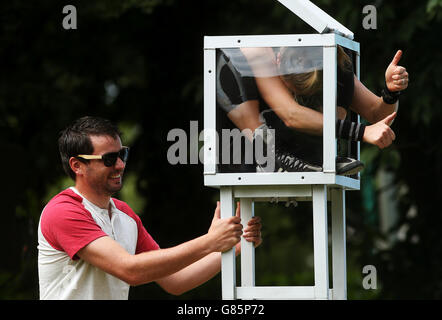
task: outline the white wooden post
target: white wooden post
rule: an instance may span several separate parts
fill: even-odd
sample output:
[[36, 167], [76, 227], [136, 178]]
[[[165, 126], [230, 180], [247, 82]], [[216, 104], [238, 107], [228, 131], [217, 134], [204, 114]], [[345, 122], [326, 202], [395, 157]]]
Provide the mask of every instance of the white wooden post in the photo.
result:
[[[232, 300], [236, 298], [236, 274], [235, 251], [235, 246], [230, 250], [222, 253], [221, 280], [222, 278], [222, 299], [227, 300]], [[229, 218], [235, 214], [235, 206], [232, 187], [220, 187], [220, 194], [221, 218]]]
[[204, 54], [204, 127], [204, 175], [212, 175], [216, 173], [216, 168], [218, 149], [217, 151], [218, 144], [216, 132], [216, 57], [216, 53], [214, 49], [205, 49]]
[[316, 299], [329, 299], [329, 276], [328, 253], [327, 205], [327, 189], [325, 185], [312, 185], [313, 215], [313, 220], [314, 264], [314, 277], [315, 283], [314, 290]]
[[331, 189], [332, 219], [332, 263], [333, 285], [333, 299], [343, 300], [347, 299], [346, 254], [346, 235], [345, 231], [346, 227], [345, 216], [345, 190], [341, 188]]
[[[245, 240], [244, 238], [241, 238], [241, 286], [250, 287], [255, 287], [255, 253], [254, 244]], [[251, 220], [254, 215], [254, 204], [251, 198], [240, 198], [241, 218], [241, 222], [244, 229], [247, 227], [247, 223]]]
[[337, 94], [336, 90], [337, 86], [337, 51], [336, 46], [330, 46], [326, 47], [323, 47], [323, 120], [323, 169], [324, 173], [335, 173], [336, 145], [335, 129], [336, 115], [336, 98]]

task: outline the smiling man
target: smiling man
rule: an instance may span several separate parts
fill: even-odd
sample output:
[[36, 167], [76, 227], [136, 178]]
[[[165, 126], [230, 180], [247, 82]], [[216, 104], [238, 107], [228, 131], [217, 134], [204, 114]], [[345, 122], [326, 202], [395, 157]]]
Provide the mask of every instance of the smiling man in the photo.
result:
[[64, 170], [75, 182], [75, 186], [61, 192], [49, 201], [42, 213], [38, 229], [38, 259], [40, 294], [40, 299], [127, 299], [130, 285], [137, 285], [155, 281], [170, 294], [180, 294], [198, 286], [210, 279], [219, 272], [221, 264], [221, 252], [228, 250], [235, 246], [239, 254], [241, 236], [258, 246], [261, 242], [261, 223], [258, 217], [253, 218], [243, 230], [240, 220], [238, 206], [236, 216], [226, 219], [220, 219], [220, 209], [218, 203], [209, 231], [202, 236], [171, 248], [161, 249], [145, 228], [140, 219], [127, 204], [111, 196], [123, 187], [123, 174], [129, 155], [129, 148], [122, 146], [119, 129], [108, 120], [95, 117], [83, 117], [72, 124], [62, 132], [59, 140], [59, 148]]

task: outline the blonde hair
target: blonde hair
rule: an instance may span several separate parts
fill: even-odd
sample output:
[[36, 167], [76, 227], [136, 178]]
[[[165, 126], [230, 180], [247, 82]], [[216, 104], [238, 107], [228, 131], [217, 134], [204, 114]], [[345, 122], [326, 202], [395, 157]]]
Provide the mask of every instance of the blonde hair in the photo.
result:
[[[323, 71], [317, 69], [310, 72], [295, 74], [294, 73], [281, 75], [285, 82], [292, 86], [295, 94], [295, 99], [297, 95], [298, 96], [311, 96], [321, 91], [322, 89], [322, 79]], [[341, 46], [337, 46], [337, 58], [338, 66], [343, 70], [347, 72], [352, 71], [352, 63], [350, 58], [344, 51]], [[288, 58], [284, 56], [285, 50], [281, 52], [281, 60]]]

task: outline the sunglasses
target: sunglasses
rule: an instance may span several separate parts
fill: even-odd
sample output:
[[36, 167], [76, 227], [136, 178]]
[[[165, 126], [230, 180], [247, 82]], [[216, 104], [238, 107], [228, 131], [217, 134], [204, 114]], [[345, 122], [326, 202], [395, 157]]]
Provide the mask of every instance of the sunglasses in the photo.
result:
[[122, 147], [121, 151], [116, 152], [112, 152], [101, 155], [84, 155], [82, 154], [75, 157], [80, 158], [87, 160], [103, 160], [104, 166], [109, 167], [114, 166], [118, 158], [119, 158], [124, 162], [126, 163], [128, 159], [129, 155], [129, 147]]

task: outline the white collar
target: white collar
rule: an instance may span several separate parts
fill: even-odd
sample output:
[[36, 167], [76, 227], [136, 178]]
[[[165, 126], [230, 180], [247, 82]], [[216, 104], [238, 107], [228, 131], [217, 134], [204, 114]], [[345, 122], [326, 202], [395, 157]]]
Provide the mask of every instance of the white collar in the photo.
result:
[[[103, 214], [107, 214], [109, 213], [108, 209], [104, 209], [98, 206], [90, 201], [85, 197], [73, 186], [69, 188], [82, 198], [86, 203], [92, 207], [95, 211], [105, 213]], [[109, 200], [111, 212], [115, 212], [117, 209], [112, 198], [110, 198], [110, 202]]]

